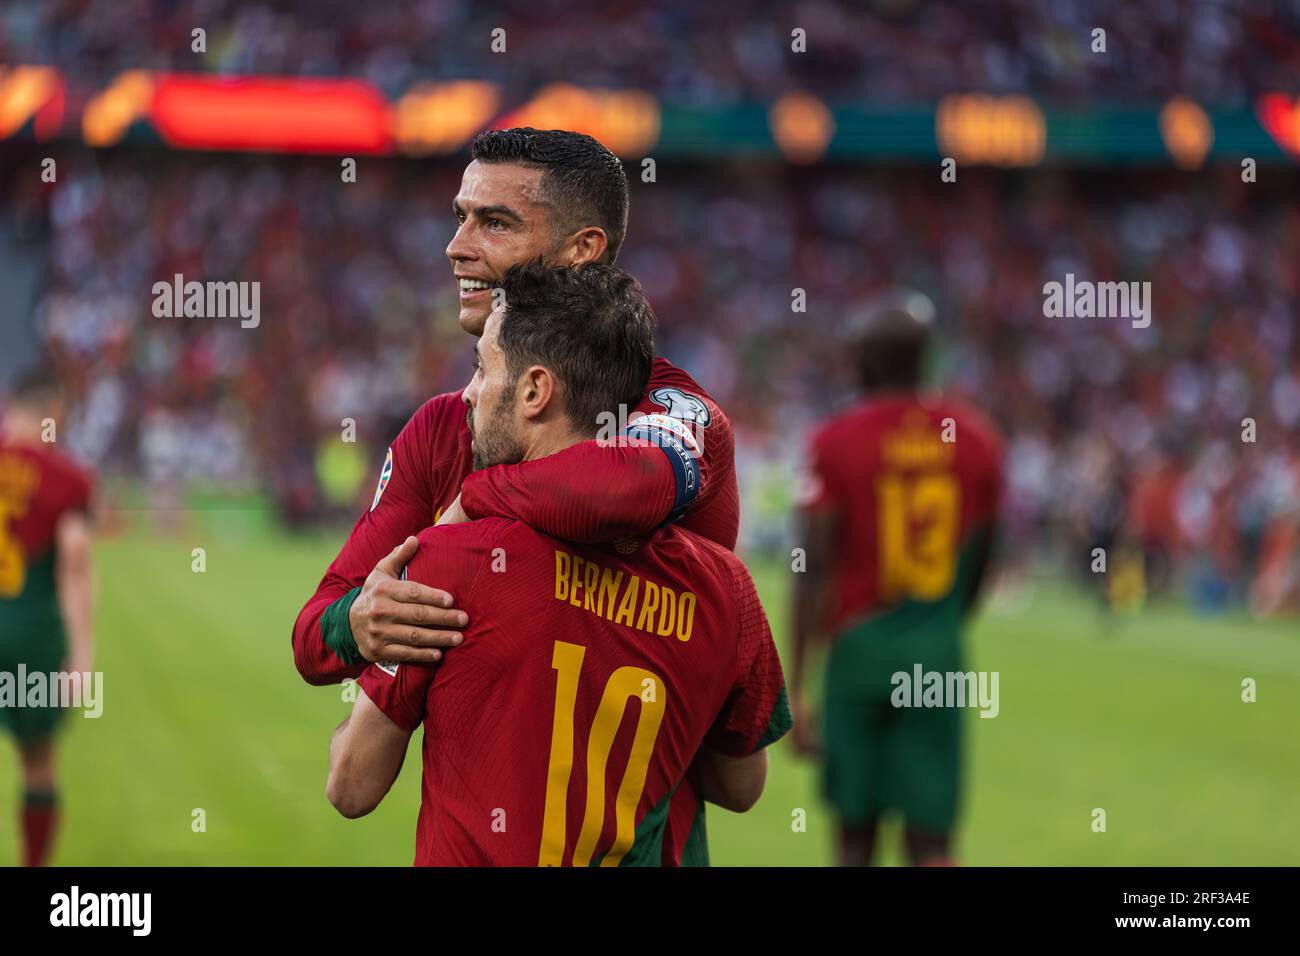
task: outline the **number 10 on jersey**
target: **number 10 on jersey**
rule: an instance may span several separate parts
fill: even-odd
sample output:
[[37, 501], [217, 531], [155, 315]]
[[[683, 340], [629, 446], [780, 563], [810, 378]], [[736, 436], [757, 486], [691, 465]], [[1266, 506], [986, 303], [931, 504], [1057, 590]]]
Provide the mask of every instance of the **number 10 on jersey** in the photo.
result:
[[[631, 752], [617, 792], [615, 810], [616, 835], [614, 843], [601, 860], [601, 866], [617, 866], [633, 843], [636, 808], [640, 801], [666, 703], [666, 689], [661, 678], [642, 667], [624, 666], [615, 670], [606, 683], [588, 738], [586, 761], [586, 796], [581, 827], [573, 853], [573, 866], [589, 865], [605, 821], [606, 773], [611, 750], [630, 698], [636, 698], [639, 709]], [[552, 666], [556, 672], [556, 696], [545, 799], [539, 866], [561, 866], [568, 843], [566, 829], [567, 803], [575, 749], [575, 719], [578, 685], [586, 647], [562, 641], [554, 642]]]

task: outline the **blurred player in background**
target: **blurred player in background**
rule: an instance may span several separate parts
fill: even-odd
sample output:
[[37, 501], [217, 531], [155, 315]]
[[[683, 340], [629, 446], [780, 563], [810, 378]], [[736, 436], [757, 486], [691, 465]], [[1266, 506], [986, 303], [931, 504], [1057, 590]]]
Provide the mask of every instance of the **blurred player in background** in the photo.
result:
[[[740, 524], [731, 423], [691, 377], [662, 358], [655, 358], [646, 392], [628, 413], [629, 433], [649, 440], [641, 446], [609, 447], [587, 439], [548, 457], [474, 471], [461, 391], [434, 396], [417, 411], [390, 447], [370, 511], [362, 516], [294, 624], [294, 659], [304, 679], [321, 685], [360, 675], [367, 662], [437, 661], [443, 648], [457, 644], [468, 618], [447, 589], [398, 580], [396, 574], [416, 553], [415, 535], [447, 514], [455, 518], [514, 517], [543, 532], [569, 541], [604, 542], [648, 532], [671, 519], [731, 550]], [[626, 232], [629, 192], [621, 161], [593, 138], [573, 132], [519, 128], [484, 132], [475, 138], [459, 192], [451, 204], [457, 228], [446, 250], [460, 293], [459, 324], [468, 333], [479, 336], [493, 307], [493, 290], [510, 267], [539, 259], [554, 267], [614, 262]], [[685, 847], [689, 864], [708, 863], [703, 806], [689, 781], [674, 794], [667, 843]]]
[[[367, 814], [381, 801], [398, 774], [413, 730], [424, 724], [424, 784], [416, 853], [417, 865], [681, 865], [684, 847], [665, 842], [670, 800], [695, 760], [702, 796], [739, 813], [751, 808], [764, 788], [767, 746], [790, 728], [778, 654], [750, 575], [732, 551], [671, 523], [641, 538], [587, 546], [560, 541], [516, 520], [496, 517], [425, 530], [405, 576], [451, 589], [472, 618], [463, 643], [438, 664], [372, 665], [359, 679], [363, 693], [331, 744], [329, 799], [346, 817]], [[595, 436], [602, 416], [640, 399], [654, 362], [654, 317], [634, 279], [614, 268], [589, 264], [576, 270], [529, 267], [513, 270], [501, 281], [507, 307], [491, 314], [476, 347], [476, 371], [463, 397], [469, 407], [475, 469], [544, 458]]]
[[[9, 395], [0, 426], [0, 670], [16, 682], [20, 666], [26, 674], [69, 673], [74, 681], [93, 667], [93, 584], [90, 523], [91, 479], [46, 439], [62, 418], [62, 399], [52, 374], [32, 373], [20, 379]], [[53, 735], [62, 712], [57, 701], [46, 700], [44, 706], [12, 706], [0, 701], [0, 725], [15, 736], [20, 754], [23, 778], [21, 825], [24, 865], [41, 866], [48, 860], [58, 816], [58, 797]], [[17, 694], [27, 689], [16, 685]]]
[[820, 729], [826, 793], [841, 821], [839, 858], [842, 865], [870, 864], [881, 815], [890, 810], [902, 814], [908, 856], [915, 865], [951, 863], [951, 838], [959, 799], [961, 711], [954, 706], [896, 708], [891, 702], [896, 673], [962, 671], [958, 636], [989, 564], [1002, 477], [1001, 440], [981, 414], [946, 399], [921, 393], [923, 363], [933, 318], [933, 304], [923, 295], [899, 292], [885, 297], [870, 308], [857, 349], [863, 399], [821, 426], [812, 440], [810, 480], [801, 500], [802, 545], [806, 550], [806, 571], [795, 576], [793, 693], [796, 745], [805, 755], [818, 750], [802, 683], [809, 646], [816, 640], [831, 640]]
[[[1076, 564], [1082, 586], [1096, 595], [1105, 620], [1110, 622], [1110, 610], [1131, 605], [1140, 599], [1142, 585], [1140, 556], [1126, 533], [1127, 508], [1131, 497], [1118, 449], [1102, 438], [1089, 436], [1079, 439], [1079, 470], [1071, 476], [1072, 486], [1064, 490], [1064, 507], [1073, 540], [1072, 552], [1080, 556]], [[1110, 634], [1109, 622], [1101, 633]]]

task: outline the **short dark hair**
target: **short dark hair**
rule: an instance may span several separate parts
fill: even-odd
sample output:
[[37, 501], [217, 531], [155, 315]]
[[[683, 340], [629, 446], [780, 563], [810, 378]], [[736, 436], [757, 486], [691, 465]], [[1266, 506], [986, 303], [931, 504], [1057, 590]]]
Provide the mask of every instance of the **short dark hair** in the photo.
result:
[[931, 328], [934, 318], [934, 306], [930, 299], [923, 294], [906, 290], [895, 290], [879, 296], [870, 303], [860, 327], [857, 345], [859, 383], [865, 389], [889, 389], [912, 390], [919, 388], [924, 376], [924, 362], [931, 338]]
[[541, 199], [555, 207], [558, 217], [557, 224], [566, 234], [592, 224], [603, 229], [607, 237], [607, 247], [602, 263], [613, 264], [626, 235], [629, 201], [628, 183], [621, 160], [591, 136], [564, 130], [540, 130], [522, 127], [486, 131], [475, 136], [471, 145], [471, 158], [487, 163], [514, 163], [545, 170], [541, 179]]
[[497, 336], [511, 377], [516, 380], [530, 365], [540, 365], [551, 371], [564, 385], [565, 410], [572, 424], [585, 434], [594, 434], [600, 426], [599, 416], [607, 411], [617, 414], [621, 404], [632, 410], [643, 397], [653, 364], [656, 318], [636, 279], [613, 266], [591, 263], [575, 268], [553, 268], [536, 261], [509, 268], [500, 285], [505, 295], [505, 310]]
[[894, 313], [882, 318], [870, 334], [863, 337], [859, 344], [859, 379], [862, 386], [868, 389], [892, 388], [909, 390], [920, 387], [923, 376], [924, 359], [929, 335], [901, 313]]

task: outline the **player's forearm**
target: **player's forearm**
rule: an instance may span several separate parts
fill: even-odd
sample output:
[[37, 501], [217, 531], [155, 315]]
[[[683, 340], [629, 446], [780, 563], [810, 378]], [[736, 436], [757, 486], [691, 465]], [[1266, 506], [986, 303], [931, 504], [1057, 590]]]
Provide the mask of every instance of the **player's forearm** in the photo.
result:
[[329, 768], [327, 782], [327, 798], [343, 817], [356, 818], [370, 813], [382, 798], [369, 801], [363, 787], [363, 778], [354, 753], [352, 736], [349, 732], [351, 717], [342, 722], [332, 735], [329, 754]]
[[818, 640], [818, 610], [822, 605], [822, 597], [813, 583], [796, 578], [792, 630], [792, 649], [789, 679], [789, 693], [797, 699], [803, 691], [803, 683], [810, 649]]
[[57, 591], [61, 614], [76, 666], [84, 669], [90, 667], [93, 657], [94, 574], [89, 520], [83, 513], [64, 515], [56, 529], [56, 543], [57, 565], [56, 569]]
[[77, 563], [73, 568], [63, 568], [59, 575], [59, 597], [60, 607], [73, 658], [79, 666], [88, 667], [92, 664], [94, 651], [93, 624], [95, 589], [93, 569], [88, 559]]
[[431, 522], [433, 509], [429, 483], [430, 471], [443, 466], [432, 454], [428, 439], [430, 417], [456, 409], [463, 420], [464, 408], [453, 396], [440, 396], [427, 403], [413, 416], [389, 449], [372, 508], [360, 516], [314, 593], [295, 619], [292, 636], [295, 665], [306, 682], [316, 685], [336, 683], [359, 676], [367, 662], [359, 654], [348, 618], [352, 602], [377, 564], [408, 536], [419, 532]]
[[703, 746], [695, 759], [695, 778], [701, 798], [736, 813], [746, 812], [756, 804], [764, 789], [767, 771], [766, 749], [745, 757], [729, 757]]
[[824, 639], [824, 630], [832, 599], [832, 548], [834, 517], [829, 514], [806, 514], [801, 518], [799, 536], [803, 543], [805, 564], [802, 572], [794, 576], [792, 631], [792, 658], [789, 679], [789, 692], [797, 700], [801, 695], [808, 656], [813, 645]]
[[811, 642], [811, 638], [807, 631], [797, 627], [793, 630], [792, 643], [791, 664], [789, 674], [789, 693], [796, 701], [800, 699], [803, 689], [803, 684], [807, 655], [807, 650]]
[[649, 533], [669, 516], [681, 494], [698, 495], [698, 481], [683, 493], [673, 467], [664, 450], [651, 444], [609, 448], [590, 440], [539, 460], [484, 469], [469, 476], [462, 487], [461, 505], [471, 520], [492, 516], [516, 518], [545, 533], [577, 542], [596, 543]]
[[347, 606], [354, 591], [343, 582], [322, 586], [300, 612], [294, 624], [292, 642], [295, 665], [304, 680], [313, 685], [325, 685], [339, 683], [348, 677], [355, 678], [364, 670], [365, 660], [350, 660], [345, 645], [340, 655], [340, 646], [350, 642], [353, 652], [356, 648], [348, 627]]
[[981, 537], [977, 544], [977, 552], [973, 560], [974, 564], [970, 586], [962, 606], [963, 616], [971, 613], [984, 594], [988, 580], [990, 567], [994, 558], [996, 546], [996, 536], [991, 523], [990, 526], [977, 532]]
[[366, 815], [378, 806], [387, 794], [401, 769], [409, 734], [394, 733], [395, 727], [389, 727], [387, 733], [367, 733], [375, 728], [362, 726], [364, 720], [358, 721], [356, 711], [336, 729], [331, 739], [327, 791], [327, 797], [340, 814], [350, 819]]

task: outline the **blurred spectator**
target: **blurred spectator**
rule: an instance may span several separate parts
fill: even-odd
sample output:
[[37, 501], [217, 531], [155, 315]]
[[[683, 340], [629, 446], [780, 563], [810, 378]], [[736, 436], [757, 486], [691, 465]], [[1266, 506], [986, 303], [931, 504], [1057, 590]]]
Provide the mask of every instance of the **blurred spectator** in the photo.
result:
[[[998, 418], [1009, 440], [1007, 534], [1013, 561], [1028, 563], [1042, 542], [1069, 542], [1076, 567], [1081, 545], [1140, 548], [1154, 589], [1195, 558], [1208, 606], [1252, 594], [1257, 606], [1283, 608], [1295, 599], [1295, 570], [1283, 553], [1300, 511], [1300, 306], [1300, 215], [1285, 180], [1245, 185], [1231, 171], [1196, 178], [1170, 172], [965, 171], [960, 189], [937, 186], [931, 171], [737, 164], [680, 169], [668, 183], [634, 184], [630, 233], [619, 264], [640, 278], [661, 319], [660, 350], [707, 385], [736, 423], [746, 546], [778, 549], [803, 436], [814, 420], [852, 392], [840, 345], [861, 303], [885, 286], [912, 284], [935, 298], [941, 319], [937, 380]], [[367, 499], [388, 442], [420, 401], [469, 379], [471, 344], [455, 323], [456, 295], [444, 249], [455, 223], [449, 208], [461, 162], [375, 161], [358, 184], [341, 184], [331, 159], [199, 156], [144, 150], [61, 157], [59, 186], [41, 195], [16, 184], [0, 214], [30, 219], [37, 207], [48, 221], [49, 278], [37, 318], [40, 334], [78, 401], [69, 440], [103, 471], [145, 477], [159, 506], [173, 506], [192, 484], [269, 491], [291, 525], [354, 513]], [[1152, 281], [1151, 327], [1139, 330], [1126, 319], [1045, 318], [1042, 286], [1069, 273], [1099, 281]], [[162, 319], [152, 316], [152, 286], [179, 273], [187, 280], [260, 281], [262, 323], [245, 330], [236, 319]], [[355, 422], [356, 448], [338, 451], [349, 420]], [[791, 311], [794, 288], [807, 291], [807, 313]]]
[[[1021, 0], [840, 0], [761, 0], [737, 6], [676, 0], [628, 4], [581, 0], [503, 0], [489, 5], [463, 0], [402, 0], [381, 4], [358, 4], [349, 0], [9, 0], [0, 10], [0, 63], [49, 63], [95, 83], [128, 69], [363, 77], [393, 95], [422, 80], [507, 77], [508, 92], [523, 95], [561, 76], [578, 85], [643, 88], [683, 103], [724, 104], [746, 99], [769, 100], [797, 87], [837, 100], [931, 100], [953, 91], [1028, 92], [1060, 101], [1162, 99], [1176, 93], [1225, 105], [1244, 105], [1255, 92], [1291, 89], [1300, 70], [1300, 6], [1292, 0], [1057, 0], [1048, 4]], [[206, 30], [205, 53], [192, 52], [192, 30]], [[493, 30], [506, 30], [506, 53], [492, 52]], [[792, 50], [795, 29], [806, 31], [806, 53]], [[1093, 52], [1095, 29], [1106, 30], [1105, 52]]]

